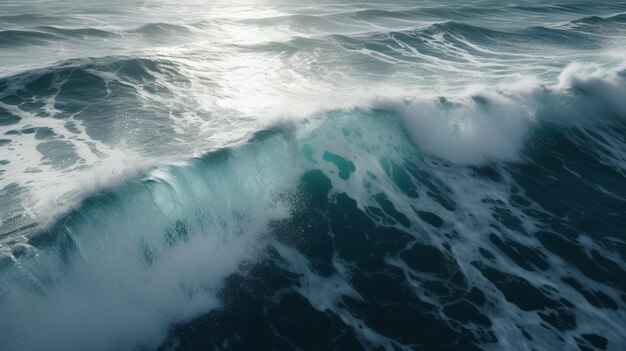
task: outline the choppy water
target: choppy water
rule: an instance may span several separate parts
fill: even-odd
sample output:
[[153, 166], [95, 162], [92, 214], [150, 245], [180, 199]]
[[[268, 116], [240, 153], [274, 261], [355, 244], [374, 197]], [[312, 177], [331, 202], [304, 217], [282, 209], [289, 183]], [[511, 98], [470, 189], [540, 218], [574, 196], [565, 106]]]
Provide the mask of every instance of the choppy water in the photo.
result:
[[285, 1], [152, 1], [4, 0], [0, 5], [0, 350], [252, 349], [425, 350], [624, 350], [626, 341], [626, 3], [615, 1], [464, 1], [289, 2]]

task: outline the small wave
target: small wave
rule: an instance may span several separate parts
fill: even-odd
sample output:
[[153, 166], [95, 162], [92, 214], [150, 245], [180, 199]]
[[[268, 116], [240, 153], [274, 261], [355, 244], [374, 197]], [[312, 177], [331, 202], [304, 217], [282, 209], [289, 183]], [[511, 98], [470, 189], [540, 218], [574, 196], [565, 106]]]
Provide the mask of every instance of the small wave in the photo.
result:
[[624, 9], [624, 4], [615, 2], [610, 2], [598, 4], [594, 4], [586, 2], [575, 2], [571, 3], [542, 4], [522, 5], [511, 4], [509, 8], [522, 12], [528, 12], [540, 14], [558, 13], [559, 14], [567, 13], [575, 15], [587, 13], [591, 10], [597, 10], [601, 8], [608, 10], [619, 11], [619, 9]]
[[136, 33], [148, 36], [154, 37], [169, 36], [173, 35], [188, 34], [192, 32], [187, 26], [167, 23], [149, 23], [141, 26], [135, 29], [128, 31], [130, 33]]
[[415, 10], [409, 12], [400, 10], [400, 11], [383, 10], [373, 9], [367, 9], [354, 12], [354, 16], [360, 19], [366, 20], [389, 19], [396, 19], [410, 21], [415, 21]]
[[56, 34], [63, 37], [70, 38], [106, 38], [119, 37], [119, 35], [115, 33], [108, 31], [96, 28], [63, 28], [51, 26], [41, 26], [32, 28], [35, 30]]
[[[490, 60], [496, 57], [511, 59], [515, 56], [527, 56], [531, 53], [545, 55], [544, 47], [550, 47], [556, 50], [582, 49], [595, 50], [603, 48], [606, 44], [586, 32], [558, 26], [552, 27], [537, 26], [514, 30], [493, 29], [454, 21], [445, 21], [399, 30], [378, 30], [355, 34], [328, 34], [303, 38], [295, 35], [284, 41], [271, 41], [253, 45], [246, 48], [254, 50], [284, 51], [291, 54], [301, 51], [324, 47], [328, 50], [336, 50], [331, 45], [336, 44], [344, 49], [352, 51], [358, 50], [371, 52], [403, 62], [410, 60], [409, 62], [420, 61], [428, 57], [440, 64], [444, 64], [443, 60], [455, 63], [473, 61], [480, 59]], [[617, 34], [604, 29], [604, 34], [608, 38]], [[497, 46], [499, 50], [492, 50]]]
[[619, 14], [607, 17], [592, 16], [588, 17], [581, 18], [576, 20], [570, 21], [570, 23], [575, 24], [594, 24], [617, 23], [622, 23], [626, 22], [626, 14], [622, 13], [623, 14]]
[[40, 32], [41, 31], [19, 30], [4, 30], [0, 32], [0, 47], [16, 47], [34, 45], [44, 45], [53, 42], [59, 38], [59, 36], [52, 33]]
[[10, 15], [0, 15], [0, 24], [5, 24], [25, 26], [30, 25], [55, 24], [62, 23], [68, 21], [68, 16], [60, 16], [39, 14], [29, 13], [24, 14]]
[[6, 30], [0, 31], [0, 47], [15, 47], [52, 44], [60, 40], [80, 39], [99, 38], [106, 38], [119, 37], [115, 33], [95, 28], [63, 28], [51, 26], [41, 26], [25, 30]]
[[[417, 35], [427, 35], [431, 36], [439, 33], [457, 38], [461, 38], [486, 48], [492, 47], [494, 45], [519, 49], [525, 47], [529, 47], [540, 44], [552, 47], [569, 46], [574, 46], [578, 47], [582, 45], [588, 46], [593, 45], [599, 46], [601, 44], [594, 41], [580, 33], [557, 28], [541, 27], [532, 27], [514, 31], [498, 30], [471, 25], [465, 23], [449, 21], [433, 24], [423, 29], [418, 29], [413, 32]], [[457, 43], [452, 38], [451, 43]]]

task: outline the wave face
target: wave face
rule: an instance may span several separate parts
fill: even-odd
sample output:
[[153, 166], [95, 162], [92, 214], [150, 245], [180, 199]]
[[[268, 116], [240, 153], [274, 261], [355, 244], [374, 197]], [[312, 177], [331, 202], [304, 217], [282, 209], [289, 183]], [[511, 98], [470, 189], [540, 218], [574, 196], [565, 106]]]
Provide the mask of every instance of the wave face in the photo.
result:
[[621, 350], [626, 348], [626, 286], [626, 5], [612, 1], [517, 1], [514, 5], [490, 1], [315, 2], [217, 2], [111, 1], [105, 3], [66, 1], [0, 3], [0, 350], [203, 350], [207, 349], [472, 350]]

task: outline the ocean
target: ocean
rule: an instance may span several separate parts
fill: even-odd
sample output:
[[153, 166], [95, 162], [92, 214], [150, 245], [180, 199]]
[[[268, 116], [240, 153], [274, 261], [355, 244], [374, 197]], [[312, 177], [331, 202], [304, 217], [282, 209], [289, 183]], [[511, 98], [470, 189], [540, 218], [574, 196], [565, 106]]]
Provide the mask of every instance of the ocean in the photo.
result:
[[190, 0], [1, 0], [0, 5], [0, 350], [626, 350], [626, 2], [565, 0], [376, 1]]

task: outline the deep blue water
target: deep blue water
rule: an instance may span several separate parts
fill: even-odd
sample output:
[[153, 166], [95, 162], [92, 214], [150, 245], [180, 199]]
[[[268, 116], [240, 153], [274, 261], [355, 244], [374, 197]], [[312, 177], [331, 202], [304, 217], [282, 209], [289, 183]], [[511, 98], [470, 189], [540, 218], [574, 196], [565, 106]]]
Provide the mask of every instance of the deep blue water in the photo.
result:
[[335, 2], [147, 0], [143, 1], [7, 0], [0, 3], [0, 350], [625, 350], [626, 338], [626, 3], [615, 1], [518, 1], [511, 5], [493, 1], [417, 1]]

